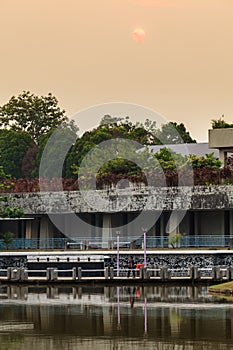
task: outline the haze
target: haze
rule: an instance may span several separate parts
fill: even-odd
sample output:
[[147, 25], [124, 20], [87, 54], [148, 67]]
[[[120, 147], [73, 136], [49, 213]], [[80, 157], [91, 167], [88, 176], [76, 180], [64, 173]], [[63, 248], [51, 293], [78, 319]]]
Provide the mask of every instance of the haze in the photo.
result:
[[[0, 100], [1, 105], [7, 102], [11, 96], [27, 90], [39, 95], [53, 93], [70, 117], [80, 110], [96, 104], [112, 102], [126, 102], [139, 104], [157, 111], [168, 120], [184, 123], [193, 137], [200, 141], [207, 141], [207, 130], [211, 125], [211, 119], [218, 118], [223, 114], [228, 122], [233, 122], [232, 94], [233, 90], [233, 5], [232, 0], [78, 0], [0, 0], [1, 21], [0, 26], [0, 55], [1, 59]], [[137, 43], [132, 37], [132, 32], [137, 28], [143, 28], [146, 33], [146, 40]], [[98, 123], [102, 116], [97, 116], [91, 122]], [[80, 128], [88, 128], [87, 120]]]

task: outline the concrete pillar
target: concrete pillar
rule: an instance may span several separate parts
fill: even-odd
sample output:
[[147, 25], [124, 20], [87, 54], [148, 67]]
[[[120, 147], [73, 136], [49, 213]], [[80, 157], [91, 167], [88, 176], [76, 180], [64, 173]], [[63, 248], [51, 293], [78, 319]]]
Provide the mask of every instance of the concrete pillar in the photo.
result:
[[25, 238], [27, 239], [31, 239], [32, 237], [32, 220], [26, 220], [26, 229]]
[[199, 222], [198, 212], [194, 212], [194, 235], [196, 235], [200, 234], [199, 225], [200, 227]]
[[[171, 238], [178, 233], [179, 233], [179, 224], [183, 215], [183, 213], [178, 211], [173, 211], [170, 216], [166, 227], [166, 232], [167, 232], [169, 236], [169, 240]], [[179, 243], [176, 243], [176, 246], [179, 246]]]
[[229, 227], [230, 225], [229, 234], [232, 235], [233, 233], [233, 211], [231, 210], [229, 210]]
[[225, 236], [229, 236], [230, 234], [230, 214], [229, 210], [224, 210], [224, 234]]
[[108, 241], [111, 240], [112, 240], [112, 233], [111, 216], [108, 214], [103, 214], [103, 220], [102, 237], [102, 248], [108, 248]]
[[49, 220], [47, 216], [43, 216], [41, 219], [40, 228], [40, 237], [38, 238], [49, 238], [50, 228], [50, 224]]
[[226, 161], [227, 153], [225, 150], [220, 148], [219, 151], [219, 159], [222, 163], [222, 166], [226, 165]]
[[189, 229], [188, 227], [189, 231], [188, 234], [191, 236], [195, 234], [195, 222], [194, 213], [193, 211], [189, 211], [188, 213], [189, 217]]

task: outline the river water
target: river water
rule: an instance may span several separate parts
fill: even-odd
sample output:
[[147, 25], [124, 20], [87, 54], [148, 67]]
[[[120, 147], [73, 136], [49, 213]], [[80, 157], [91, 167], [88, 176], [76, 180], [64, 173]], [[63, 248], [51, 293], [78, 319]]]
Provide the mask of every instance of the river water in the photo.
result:
[[98, 286], [94, 287], [88, 286], [77, 287], [65, 286], [18, 286], [0, 285], [0, 350], [5, 350], [64, 349], [105, 350], [140, 349], [171, 350], [216, 349], [220, 350], [233, 348], [233, 301], [229, 299], [218, 298], [208, 294], [207, 286], [175, 285], [140, 286], [118, 286], [110, 287]]

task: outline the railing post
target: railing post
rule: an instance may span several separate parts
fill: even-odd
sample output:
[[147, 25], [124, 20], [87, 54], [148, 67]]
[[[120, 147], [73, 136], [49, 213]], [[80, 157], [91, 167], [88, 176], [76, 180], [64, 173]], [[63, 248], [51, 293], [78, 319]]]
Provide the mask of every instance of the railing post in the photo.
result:
[[140, 279], [144, 279], [144, 268], [142, 265], [140, 268], [140, 274], [139, 272]]
[[77, 271], [76, 267], [73, 267], [72, 272], [72, 280], [76, 280], [77, 275]]
[[164, 280], [163, 273], [163, 267], [164, 266], [160, 267], [159, 272], [159, 276], [161, 280]]
[[231, 266], [230, 269], [230, 279], [233, 280], [233, 266]]
[[164, 266], [160, 268], [160, 279], [164, 281], [168, 280], [170, 277], [169, 272], [167, 267]]
[[105, 269], [104, 273], [105, 279], [108, 279], [109, 277], [109, 267], [105, 267]]
[[190, 280], [193, 280], [194, 278], [194, 266], [190, 266], [189, 270], [189, 274]]
[[148, 280], [149, 278], [150, 280], [150, 270], [149, 272], [146, 266], [144, 269], [144, 279]]
[[216, 266], [213, 266], [211, 274], [212, 279], [215, 280], [216, 280]]
[[194, 280], [198, 280], [200, 277], [200, 272], [198, 268], [198, 266], [194, 266]]
[[81, 280], [82, 278], [82, 268], [80, 267], [79, 266], [77, 270], [78, 280]]
[[51, 268], [47, 268], [46, 271], [46, 277], [47, 281], [50, 281], [51, 277], [51, 276], [50, 272]]
[[7, 280], [11, 280], [12, 272], [12, 267], [8, 267], [7, 270]]
[[56, 281], [58, 278], [58, 271], [54, 268], [50, 268], [50, 281]]
[[230, 268], [228, 265], [226, 268], [226, 279], [229, 280], [231, 279], [231, 273]]
[[221, 275], [220, 266], [217, 266], [216, 269], [216, 280], [220, 280], [221, 279]]
[[110, 279], [114, 279], [114, 268], [112, 267], [110, 267], [110, 272], [109, 270], [110, 275]]
[[20, 281], [22, 281], [22, 282], [27, 280], [28, 278], [28, 274], [26, 270], [24, 269], [26, 268], [20, 268]]
[[20, 268], [12, 268], [11, 271], [11, 280], [14, 281], [19, 281], [20, 279]]

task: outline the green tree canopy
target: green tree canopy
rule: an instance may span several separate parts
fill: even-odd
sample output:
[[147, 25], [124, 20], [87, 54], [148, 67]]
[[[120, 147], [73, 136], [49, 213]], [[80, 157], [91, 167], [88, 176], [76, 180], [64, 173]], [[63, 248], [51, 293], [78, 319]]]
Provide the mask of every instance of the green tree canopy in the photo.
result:
[[166, 124], [164, 124], [160, 127], [162, 128], [157, 130], [156, 134], [159, 140], [160, 140], [160, 144], [164, 144], [165, 145], [170, 144], [191, 143], [196, 143], [196, 140], [192, 139], [192, 138], [183, 123], [178, 124], [175, 122], [170, 122]]
[[213, 119], [211, 122], [212, 127], [213, 129], [226, 128], [233, 128], [233, 124], [231, 123], [232, 124], [227, 123], [224, 119], [224, 114], [221, 118], [217, 119]]
[[[134, 123], [130, 121], [128, 117], [120, 118], [122, 117], [112, 117], [109, 115], [105, 115], [102, 119], [99, 126], [90, 131], [85, 132], [81, 137], [76, 140], [76, 142], [71, 149], [67, 157], [66, 162], [66, 166], [65, 177], [69, 177], [73, 175], [72, 167], [74, 167], [75, 173], [77, 173], [77, 168], [80, 164], [86, 154], [90, 151], [97, 145], [104, 141], [112, 139], [127, 139], [135, 141], [139, 143], [139, 149], [142, 145], [157, 144], [157, 139], [155, 135], [155, 122], [151, 122], [148, 120], [146, 120], [145, 124], [139, 123]], [[121, 158], [121, 170], [123, 162]], [[128, 164], [126, 160], [126, 164]], [[115, 169], [115, 161], [114, 164]]]
[[40, 136], [46, 133], [53, 128], [55, 128], [63, 122], [68, 120], [65, 115], [65, 111], [60, 109], [58, 105], [58, 100], [50, 93], [46, 96], [37, 96], [33, 94], [28, 91], [24, 91], [23, 93], [16, 97], [16, 96], [11, 97], [9, 101], [4, 105], [0, 107], [0, 126], [10, 128], [15, 131], [27, 131], [36, 142]]
[[[195, 142], [190, 136], [184, 125], [171, 122], [162, 126], [161, 130], [156, 128], [156, 122], [148, 119], [143, 123], [138, 122], [136, 123], [131, 122], [128, 117], [123, 118], [119, 117], [112, 117], [109, 115], [105, 115], [102, 119], [98, 127], [90, 131], [86, 132], [78, 139], [72, 148], [67, 158], [66, 177], [72, 175], [71, 169], [73, 168], [73, 174], [78, 174], [78, 170], [81, 163], [86, 154], [90, 151], [97, 145], [104, 141], [112, 139], [127, 139], [135, 141], [142, 145], [147, 145], [168, 143]], [[118, 159], [116, 155], [116, 159], [109, 161], [107, 165], [101, 168], [101, 172], [112, 172], [116, 174], [123, 173], [139, 173], [139, 168], [125, 158]], [[150, 165], [147, 164], [148, 154], [141, 152], [142, 161], [145, 170], [153, 166], [158, 168], [160, 166], [156, 157], [150, 157]], [[172, 168], [173, 164], [169, 164]]]
[[19, 178], [24, 176], [22, 170], [22, 166], [23, 160], [28, 150], [33, 147], [35, 143], [29, 134], [25, 132], [21, 131], [18, 132], [13, 130], [0, 129], [0, 164], [4, 169], [8, 173], [13, 175], [14, 177]]
[[66, 177], [65, 170], [67, 166], [66, 163], [66, 158], [69, 157], [70, 151], [66, 155], [67, 149], [67, 145], [72, 147], [77, 137], [76, 133], [78, 129], [74, 124], [72, 120], [71, 122], [64, 122], [56, 128], [51, 129], [48, 133], [40, 136], [38, 140], [38, 147], [34, 162], [34, 167], [31, 173], [33, 177], [38, 177], [42, 157], [43, 155], [43, 170], [41, 169], [43, 174], [39, 174], [46, 177], [55, 177], [59, 170], [61, 165], [64, 170], [63, 172], [63, 176]]

